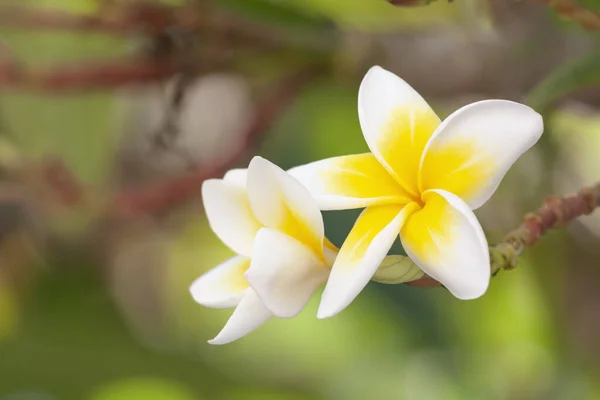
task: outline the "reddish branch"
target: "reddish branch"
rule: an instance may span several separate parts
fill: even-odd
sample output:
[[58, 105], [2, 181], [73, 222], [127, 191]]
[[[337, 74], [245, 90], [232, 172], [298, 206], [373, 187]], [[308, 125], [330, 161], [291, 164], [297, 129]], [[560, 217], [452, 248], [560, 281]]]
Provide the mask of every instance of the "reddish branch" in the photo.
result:
[[[561, 228], [581, 216], [590, 214], [600, 206], [600, 182], [592, 186], [583, 188], [577, 194], [561, 197], [555, 196], [549, 197], [537, 211], [527, 214], [521, 226], [507, 234], [501, 242], [494, 246], [490, 247], [491, 266], [493, 275], [503, 269], [508, 270], [516, 268], [518, 256], [528, 247], [535, 245], [548, 230], [555, 228]], [[416, 281], [407, 283], [416, 286], [426, 286], [431, 287], [440, 285], [438, 282], [427, 276]]]
[[582, 5], [576, 0], [538, 0], [551, 7], [562, 17], [569, 19], [579, 24], [585, 29], [592, 31], [600, 31], [600, 12], [588, 8]]
[[77, 14], [56, 10], [35, 9], [18, 5], [8, 5], [0, 6], [0, 25], [4, 27], [24, 29], [44, 29], [100, 32], [110, 34], [122, 34], [148, 32], [159, 33], [175, 23], [175, 8], [157, 4], [139, 2], [123, 7], [112, 13], [94, 14]]
[[275, 90], [260, 103], [253, 121], [247, 129], [236, 150], [207, 168], [198, 170], [176, 178], [142, 189], [136, 189], [119, 195], [115, 201], [114, 212], [120, 217], [134, 217], [143, 214], [160, 212], [182, 204], [199, 193], [202, 183], [207, 179], [221, 176], [252, 148], [259, 137], [264, 133], [285, 108], [297, 95], [306, 82], [318, 72], [318, 68], [311, 67], [282, 80]]
[[201, 12], [197, 9], [183, 6], [177, 7], [140, 1], [106, 11], [93, 14], [78, 14], [62, 11], [35, 8], [16, 5], [6, 6], [0, 6], [0, 27], [17, 29], [40, 30], [62, 30], [80, 32], [93, 32], [114, 35], [145, 34], [163, 34], [170, 30], [216, 36], [256, 46], [281, 48], [286, 46], [284, 37], [271, 29], [215, 12]]
[[89, 63], [73, 66], [59, 66], [51, 69], [33, 70], [25, 68], [11, 60], [0, 61], [0, 87], [5, 88], [13, 87], [23, 89], [55, 92], [76, 90], [86, 90], [100, 88], [111, 88], [126, 85], [160, 81], [171, 76], [181, 69], [177, 62], [170, 60], [155, 60], [141, 58], [137, 59], [128, 59]]

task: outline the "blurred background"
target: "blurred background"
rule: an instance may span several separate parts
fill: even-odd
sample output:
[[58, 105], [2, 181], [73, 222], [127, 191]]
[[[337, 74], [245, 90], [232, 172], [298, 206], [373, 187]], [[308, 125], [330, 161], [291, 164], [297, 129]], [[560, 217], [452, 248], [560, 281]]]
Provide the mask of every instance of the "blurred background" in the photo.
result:
[[[213, 347], [205, 343], [219, 331], [232, 310], [207, 309], [194, 303], [187, 288], [201, 274], [232, 255], [207, 227], [199, 193], [202, 181], [234, 167], [243, 167], [257, 153], [286, 168], [326, 157], [367, 151], [357, 119], [357, 89], [367, 68], [377, 63], [401, 76], [427, 99], [441, 117], [474, 100], [498, 97], [527, 103], [545, 115], [546, 133], [538, 145], [517, 162], [490, 202], [477, 212], [491, 243], [499, 240], [548, 195], [568, 193], [600, 179], [600, 1], [439, 0], [425, 7], [394, 7], [383, 0], [84, 0], [0, 0], [0, 400], [87, 400], [422, 399], [600, 399], [600, 213], [576, 221], [568, 229], [552, 232], [525, 254], [516, 270], [498, 274], [484, 298], [461, 302], [443, 290], [371, 283], [351, 306], [333, 319], [316, 320], [318, 297], [294, 320], [273, 320], [234, 344]], [[359, 211], [325, 213], [326, 235], [340, 246]]]

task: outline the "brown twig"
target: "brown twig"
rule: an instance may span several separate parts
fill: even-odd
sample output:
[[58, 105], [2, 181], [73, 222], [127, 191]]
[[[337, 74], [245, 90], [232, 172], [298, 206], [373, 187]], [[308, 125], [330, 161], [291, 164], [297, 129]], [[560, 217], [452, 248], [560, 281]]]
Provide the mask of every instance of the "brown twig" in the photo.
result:
[[144, 58], [128, 59], [99, 62], [89, 62], [79, 65], [58, 66], [51, 69], [37, 70], [32, 70], [24, 68], [12, 61], [0, 62], [0, 88], [13, 88], [56, 92], [78, 90], [87, 90], [101, 88], [112, 88], [127, 85], [159, 81], [167, 78], [181, 70], [181, 66], [176, 61], [168, 59], [162, 60], [154, 60]]
[[110, 12], [101, 12], [94, 14], [75, 14], [69, 12], [28, 7], [18, 5], [0, 6], [0, 26], [6, 28], [36, 30], [60, 30], [117, 35], [147, 34], [156, 35], [163, 34], [170, 30], [224, 37], [230, 40], [255, 46], [280, 49], [286, 47], [286, 36], [270, 28], [226, 15], [214, 12], [204, 13], [196, 8], [181, 6], [177, 7], [154, 3], [149, 3], [140, 1], [116, 8]]
[[122, 7], [117, 11], [112, 13], [92, 14], [76, 14], [57, 10], [41, 9], [17, 5], [8, 5], [0, 6], [0, 25], [5, 28], [34, 29], [70, 30], [81, 32], [99, 32], [119, 35], [137, 33], [159, 33], [174, 23], [174, 8], [163, 5], [139, 2], [126, 7]]
[[[592, 186], [583, 188], [576, 194], [562, 197], [556, 196], [549, 197], [537, 211], [526, 215], [523, 223], [516, 229], [508, 233], [500, 243], [490, 247], [491, 268], [493, 276], [501, 270], [510, 270], [516, 268], [518, 258], [526, 248], [535, 245], [546, 232], [551, 229], [563, 227], [578, 217], [592, 213], [596, 208], [600, 207], [600, 182]], [[418, 280], [407, 283], [411, 285], [432, 287], [441, 285], [438, 282], [427, 276]]]
[[592, 10], [578, 3], [578, 0], [538, 0], [547, 5], [555, 10], [557, 14], [564, 18], [569, 19], [579, 24], [585, 29], [592, 31], [600, 31], [600, 12]]
[[143, 189], [136, 189], [122, 194], [117, 197], [114, 204], [114, 213], [120, 217], [133, 217], [148, 213], [154, 213], [163, 211], [186, 202], [199, 192], [203, 182], [207, 179], [220, 176], [246, 154], [259, 138], [268, 128], [305, 85], [321, 69], [318, 67], [310, 67], [283, 79], [272, 93], [267, 96], [259, 105], [253, 121], [247, 129], [236, 150], [229, 154], [206, 169], [202, 169]]

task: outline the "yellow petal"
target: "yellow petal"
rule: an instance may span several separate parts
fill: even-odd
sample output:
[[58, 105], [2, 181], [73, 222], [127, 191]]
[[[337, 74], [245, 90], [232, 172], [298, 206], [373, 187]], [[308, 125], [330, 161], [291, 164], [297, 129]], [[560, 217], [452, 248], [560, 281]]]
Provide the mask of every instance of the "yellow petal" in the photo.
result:
[[255, 216], [265, 226], [280, 231], [297, 240], [312, 250], [321, 260], [325, 260], [323, 253], [324, 229], [322, 216], [316, 203], [304, 186], [282, 169], [267, 160], [257, 156], [252, 159], [248, 168], [247, 189], [250, 204]]
[[380, 162], [406, 190], [414, 195], [418, 195], [418, 171], [423, 151], [428, 141], [440, 123], [440, 120], [424, 99], [404, 81], [392, 73], [379, 67], [373, 67], [364, 78], [359, 91], [359, 117], [364, 136], [371, 150]]
[[471, 299], [481, 296], [487, 289], [490, 277], [490, 262], [487, 241], [480, 225], [475, 216], [467, 204], [454, 194], [441, 190], [431, 190], [422, 195], [425, 202], [424, 207], [410, 215], [401, 230], [400, 237], [405, 250], [410, 257], [423, 271], [446, 286], [455, 296], [461, 299]]
[[289, 173], [306, 187], [317, 202], [320, 209], [325, 210], [335, 210], [361, 208], [373, 205], [394, 204], [405, 204], [411, 201], [411, 197], [380, 164], [373, 154], [369, 153], [364, 154], [336, 157], [318, 161], [291, 169]]
[[499, 100], [488, 100], [471, 104], [460, 109], [447, 118], [432, 137], [425, 150], [420, 170], [419, 187], [422, 192], [432, 189], [442, 189], [455, 194], [467, 202], [472, 209], [478, 208], [489, 199], [512, 164], [540, 138], [543, 130], [543, 122], [540, 115], [527, 106], [509, 101]]
[[250, 268], [250, 259], [242, 256], [235, 256], [212, 269], [201, 276], [191, 285], [190, 291], [196, 302], [205, 306], [215, 308], [224, 308], [235, 307], [242, 298], [242, 293], [250, 286], [243, 275]]
[[318, 318], [325, 318], [335, 315], [349, 305], [367, 284], [385, 257], [396, 238], [407, 216], [418, 208], [415, 202], [405, 206], [399, 205], [389, 205], [369, 207], [361, 214], [343, 245], [333, 267], [322, 298], [318, 313]]

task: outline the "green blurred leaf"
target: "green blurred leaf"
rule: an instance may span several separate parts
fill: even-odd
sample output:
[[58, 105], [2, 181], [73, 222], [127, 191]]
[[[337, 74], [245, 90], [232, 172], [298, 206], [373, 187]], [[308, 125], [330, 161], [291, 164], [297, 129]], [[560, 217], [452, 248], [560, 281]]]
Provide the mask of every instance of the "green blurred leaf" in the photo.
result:
[[543, 112], [553, 105], [552, 104], [563, 96], [593, 85], [600, 85], [600, 52], [594, 52], [582, 58], [567, 63], [558, 68], [547, 77], [530, 92], [527, 101], [528, 104], [539, 112]]
[[18, 313], [16, 300], [12, 291], [0, 275], [0, 341], [10, 338], [16, 331], [18, 319]]
[[300, 8], [296, 8], [282, 2], [263, 0], [222, 0], [220, 3], [224, 8], [250, 18], [278, 25], [289, 28], [311, 28], [325, 23], [328, 21], [325, 17], [312, 14], [306, 12]]
[[473, 0], [457, 0], [451, 3], [443, 1], [437, 1], [426, 7], [417, 7], [407, 8], [395, 7], [383, 0], [305, 0], [301, 2], [293, 0], [271, 0], [276, 2], [290, 4], [317, 14], [327, 16], [342, 26], [374, 31], [397, 30], [402, 28], [417, 27], [427, 27], [461, 23], [471, 18], [473, 9]]
[[199, 398], [179, 383], [162, 379], [146, 378], [136, 378], [121, 381], [108, 385], [97, 390], [90, 398], [90, 400], [163, 400], [167, 399], [172, 400], [199, 400]]

